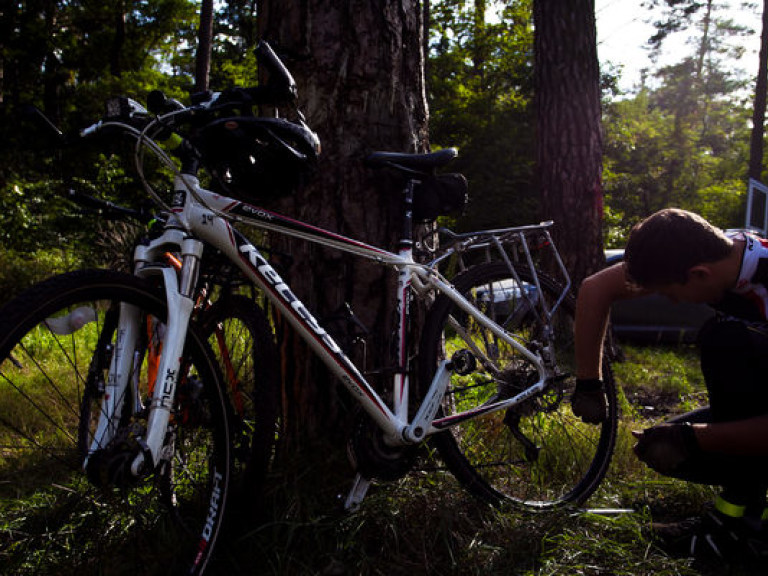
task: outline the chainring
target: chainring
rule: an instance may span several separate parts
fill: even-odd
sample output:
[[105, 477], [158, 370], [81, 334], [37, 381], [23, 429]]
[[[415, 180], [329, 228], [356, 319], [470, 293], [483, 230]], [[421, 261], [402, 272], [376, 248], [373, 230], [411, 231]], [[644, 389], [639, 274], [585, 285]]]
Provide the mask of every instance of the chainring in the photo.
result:
[[385, 443], [383, 432], [364, 412], [360, 411], [356, 414], [352, 434], [348, 443], [348, 453], [356, 471], [366, 478], [390, 481], [399, 479], [406, 475], [412, 468], [418, 454], [418, 446], [390, 446]]

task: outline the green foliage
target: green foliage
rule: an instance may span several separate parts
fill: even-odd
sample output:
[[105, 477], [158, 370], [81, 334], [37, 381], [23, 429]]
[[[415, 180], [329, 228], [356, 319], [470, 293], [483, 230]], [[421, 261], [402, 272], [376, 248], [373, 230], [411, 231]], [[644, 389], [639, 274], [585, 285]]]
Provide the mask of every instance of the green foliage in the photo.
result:
[[255, 53], [251, 50], [246, 50], [242, 57], [236, 60], [227, 59], [220, 62], [216, 68], [216, 85], [223, 88], [231, 86], [249, 86], [254, 85], [257, 77], [257, 63]]
[[[606, 103], [604, 117], [604, 155], [606, 203], [610, 209], [607, 220], [606, 242], [609, 247], [622, 245], [631, 226], [650, 213], [664, 207], [675, 206], [698, 212], [723, 229], [743, 226], [749, 135], [749, 103], [744, 97], [745, 82], [742, 73], [727, 63], [725, 57], [738, 58], [740, 49], [732, 40], [747, 31], [717, 16], [718, 3], [668, 2], [666, 16], [657, 23], [659, 31], [656, 47], [673, 31], [695, 26], [697, 34], [690, 45], [693, 49], [677, 63], [656, 69], [653, 81], [648, 81], [635, 95]], [[655, 7], [663, 2], [653, 1]]]
[[248, 86], [256, 84], [257, 75], [256, 62], [253, 50], [258, 41], [257, 35], [256, 2], [249, 0], [233, 0], [217, 6], [217, 13], [214, 20], [214, 42], [211, 72], [211, 85], [221, 89], [233, 85]]
[[31, 252], [6, 249], [0, 251], [0, 306], [8, 301], [33, 284], [53, 275], [82, 267], [83, 263], [75, 251], [68, 249], [47, 249]]
[[[0, 89], [0, 209], [0, 246], [19, 251], [37, 250], [49, 245], [81, 252], [89, 261], [95, 259], [94, 248], [101, 222], [61, 199], [61, 192], [72, 186], [104, 198], [134, 206], [144, 196], [114, 153], [122, 153], [125, 160], [133, 149], [120, 143], [100, 141], [61, 149], [48, 132], [24, 114], [24, 105], [36, 104], [68, 135], [102, 118], [106, 98], [124, 94], [144, 103], [149, 92], [158, 89], [185, 102], [193, 85], [198, 2], [189, 0], [134, 1], [104, 4], [56, 1], [19, 3], [3, 9], [0, 21], [0, 55], [4, 80]], [[221, 88], [236, 84], [251, 85], [257, 81], [255, 59], [251, 47], [256, 43], [255, 2], [230, 2], [217, 6], [212, 85]]]
[[[58, 150], [49, 132], [25, 116], [25, 104], [39, 106], [66, 134], [72, 134], [101, 118], [106, 98], [122, 94], [144, 101], [148, 91], [161, 88], [173, 96], [181, 96], [191, 84], [191, 51], [184, 46], [195, 45], [196, 2], [189, 0], [161, 0], [156, 2], [88, 3], [59, 1], [22, 3], [6, 6], [0, 19], [0, 51], [4, 80], [0, 97], [0, 171], [1, 245], [11, 250], [26, 251], [53, 246], [87, 253], [97, 232], [97, 220], [86, 218], [60, 196], [63, 188], [60, 181], [87, 177], [100, 186], [100, 196], [116, 199], [117, 182], [102, 169], [105, 163], [102, 149], [69, 146]], [[125, 182], [121, 182], [122, 197], [135, 197], [135, 185], [132, 194], [125, 194]], [[93, 166], [99, 167], [99, 173], [94, 175]]]
[[706, 403], [706, 397], [704, 381], [700, 370], [697, 350], [694, 346], [664, 347], [637, 347], [625, 345], [623, 349], [625, 357], [623, 361], [613, 365], [614, 374], [631, 406], [638, 411], [639, 417], [657, 420], [670, 416], [673, 411], [681, 413], [696, 405]]
[[[22, 121], [21, 106], [29, 101], [40, 106], [69, 133], [100, 118], [105, 97], [123, 93], [142, 101], [150, 90], [158, 88], [184, 101], [192, 83], [197, 4], [188, 0], [167, 0], [151, 3], [134, 2], [124, 6], [57, 2], [31, 3], [5, 13], [0, 28], [5, 83], [0, 118], [0, 200], [4, 247], [30, 250], [46, 244], [89, 247], [97, 228], [59, 200], [56, 179], [74, 176], [95, 181], [102, 197], [136, 202], [127, 171], [118, 183], [102, 174], [94, 178], [92, 166], [102, 166], [101, 149], [54, 152], [39, 129]], [[606, 240], [609, 247], [622, 244], [631, 225], [657, 208], [674, 205], [696, 210], [724, 228], [741, 225], [748, 132], [748, 104], [737, 99], [742, 78], [723, 64], [723, 56], [733, 49], [727, 39], [744, 32], [712, 12], [706, 42], [700, 42], [679, 64], [657, 70], [656, 81], [630, 97], [605, 102], [604, 177], [606, 196]], [[486, 2], [432, 1], [428, 78], [432, 147], [457, 146], [461, 155], [451, 168], [466, 174], [470, 183], [470, 206], [457, 226], [466, 229], [535, 221], [539, 215], [534, 183], [533, 99], [531, 0]], [[255, 3], [238, 0], [217, 6], [211, 85], [218, 88], [255, 82], [256, 66], [252, 48], [257, 41]], [[675, 3], [671, 20], [686, 26], [702, 21], [704, 10], [685, 11], [685, 3]], [[610, 75], [604, 75], [604, 89], [610, 90]]]
[[456, 0], [442, 0], [431, 5], [432, 29], [428, 75], [430, 110], [430, 140], [434, 147], [456, 146], [461, 154], [451, 168], [464, 173], [470, 181], [470, 203], [467, 214], [458, 224], [465, 229], [527, 223], [536, 220], [538, 204], [533, 185], [532, 50], [533, 37], [530, 1], [487, 3], [499, 11], [493, 18], [485, 2], [460, 2]]
[[0, 245], [6, 246], [8, 251], [20, 253], [42, 251], [46, 249], [71, 251], [71, 259], [85, 261], [95, 264], [102, 264], [109, 255], [100, 254], [98, 245], [102, 234], [102, 222], [98, 214], [80, 207], [66, 199], [65, 192], [69, 187], [102, 199], [116, 201], [129, 206], [137, 204], [136, 185], [123, 166], [122, 161], [118, 156], [94, 153], [88, 156], [91, 163], [82, 178], [73, 176], [67, 187], [57, 180], [42, 179], [34, 181], [16, 178], [6, 183], [6, 188], [0, 191]]
[[[604, 176], [607, 210], [606, 245], [621, 247], [631, 226], [649, 214], [664, 207], [675, 206], [698, 212], [722, 228], [740, 227], [743, 222], [746, 187], [745, 180], [749, 135], [747, 129], [747, 110], [738, 102], [726, 99], [712, 103], [707, 109], [686, 115], [662, 93], [670, 87], [667, 83], [660, 91], [643, 90], [633, 97], [607, 103], [604, 112]], [[683, 67], [678, 72], [685, 74]]]
[[68, 238], [58, 225], [65, 217], [70, 208], [65, 201], [58, 196], [56, 183], [46, 180], [31, 182], [19, 179], [7, 183], [0, 193], [0, 228], [2, 232], [0, 239], [6, 246], [22, 251], [35, 250], [43, 246], [67, 244]]

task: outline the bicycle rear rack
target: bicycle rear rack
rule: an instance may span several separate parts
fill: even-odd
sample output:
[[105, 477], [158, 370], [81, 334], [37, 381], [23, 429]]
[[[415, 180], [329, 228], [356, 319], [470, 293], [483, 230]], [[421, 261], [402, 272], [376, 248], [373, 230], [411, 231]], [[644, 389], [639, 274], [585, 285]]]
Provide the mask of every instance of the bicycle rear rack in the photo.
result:
[[[489, 262], [499, 260], [504, 262], [518, 285], [522, 286], [523, 282], [518, 273], [516, 265], [522, 262], [530, 272], [537, 294], [542, 294], [538, 271], [533, 255], [534, 251], [540, 255], [539, 260], [544, 260], [548, 254], [553, 260], [555, 273], [559, 274], [562, 291], [551, 306], [543, 297], [537, 299], [546, 317], [550, 320], [569, 292], [571, 285], [570, 277], [552, 238], [549, 230], [553, 225], [552, 220], [538, 224], [462, 233], [456, 233], [446, 228], [442, 228], [437, 232], [446, 240], [447, 245], [435, 259], [429, 263], [429, 267], [435, 267], [455, 256], [460, 272], [467, 267], [464, 254], [484, 251], [482, 262]], [[524, 289], [521, 294], [531, 304], [529, 294]]]

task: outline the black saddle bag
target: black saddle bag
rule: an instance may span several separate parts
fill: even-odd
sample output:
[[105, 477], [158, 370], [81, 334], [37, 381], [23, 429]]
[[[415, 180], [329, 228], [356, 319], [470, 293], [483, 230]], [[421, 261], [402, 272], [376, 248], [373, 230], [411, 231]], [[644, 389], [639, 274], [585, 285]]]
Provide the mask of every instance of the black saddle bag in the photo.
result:
[[416, 221], [431, 221], [440, 216], [462, 214], [468, 201], [468, 185], [466, 177], [459, 173], [445, 173], [423, 180], [414, 195], [413, 204], [413, 216]]

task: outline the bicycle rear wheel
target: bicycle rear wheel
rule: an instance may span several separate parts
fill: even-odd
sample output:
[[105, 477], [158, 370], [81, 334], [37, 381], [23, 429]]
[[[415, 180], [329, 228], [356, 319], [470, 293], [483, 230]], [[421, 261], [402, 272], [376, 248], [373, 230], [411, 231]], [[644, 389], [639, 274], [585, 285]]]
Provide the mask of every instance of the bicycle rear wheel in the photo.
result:
[[280, 398], [278, 357], [272, 331], [265, 313], [253, 300], [239, 294], [223, 294], [201, 318], [202, 332], [206, 337], [219, 363], [224, 381], [224, 387], [232, 409], [232, 432], [235, 464], [240, 476], [240, 482], [246, 498], [259, 498], [267, 474], [271, 470], [275, 457], [275, 449], [279, 433]]
[[[606, 473], [615, 444], [618, 416], [614, 382], [608, 364], [603, 367], [609, 414], [607, 421], [599, 425], [588, 425], [573, 415], [570, 404], [575, 378], [573, 342], [574, 300], [569, 295], [557, 308], [552, 321], [555, 336], [555, 355], [563, 377], [549, 383], [546, 390], [515, 407], [467, 420], [433, 436], [431, 441], [455, 477], [475, 495], [494, 504], [509, 502], [520, 507], [539, 510], [583, 502], [593, 493]], [[456, 354], [471, 366], [462, 375], [454, 370], [438, 418], [447, 425], [453, 415], [470, 410], [490, 401], [513, 397], [537, 381], [537, 372], [528, 360], [476, 322], [445, 296], [440, 294], [428, 314], [420, 348], [419, 368], [421, 392], [425, 394], [440, 361]], [[541, 295], [537, 291], [529, 269], [517, 268], [521, 282], [516, 281], [505, 264], [499, 262], [482, 264], [467, 270], [454, 279], [454, 286], [482, 312], [526, 344], [541, 338], [542, 324], [530, 304], [543, 297], [552, 307], [563, 290], [553, 281], [539, 273]]]
[[[231, 469], [227, 409], [215, 360], [202, 337], [190, 329], [169, 428], [165, 458], [158, 468], [135, 479], [127, 470], [140, 449], [146, 423], [149, 388], [153, 383], [154, 356], [163, 352], [152, 344], [167, 314], [164, 296], [138, 278], [114, 272], [91, 270], [57, 276], [32, 288], [0, 311], [0, 567], [7, 574], [118, 573], [150, 574], [201, 573], [208, 562], [221, 527], [228, 494]], [[125, 303], [140, 309], [147, 333], [140, 336], [131, 379], [135, 384], [112, 423], [117, 431], [110, 444], [98, 445], [96, 428], [105, 395], [109, 393], [109, 360], [115, 348], [125, 343], [117, 337], [117, 309]]]

